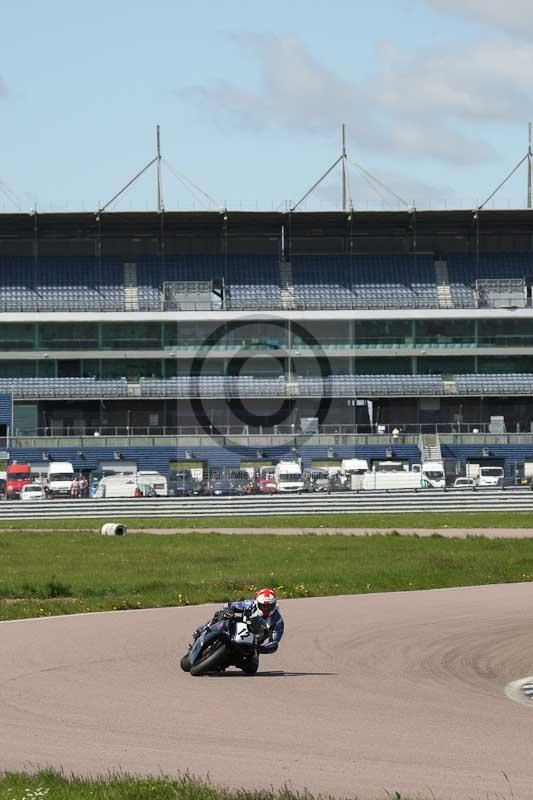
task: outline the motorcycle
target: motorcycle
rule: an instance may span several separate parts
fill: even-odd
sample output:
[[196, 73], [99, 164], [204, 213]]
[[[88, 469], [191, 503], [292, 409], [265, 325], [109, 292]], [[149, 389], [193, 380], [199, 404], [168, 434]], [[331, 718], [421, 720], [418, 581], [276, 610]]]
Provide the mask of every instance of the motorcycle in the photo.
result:
[[196, 677], [211, 672], [223, 672], [228, 666], [236, 666], [247, 674], [256, 674], [259, 665], [258, 648], [267, 635], [266, 625], [263, 619], [257, 616], [249, 616], [242, 612], [224, 610], [221, 619], [214, 619], [205, 626], [190, 646], [188, 653], [181, 658], [180, 663], [181, 669]]

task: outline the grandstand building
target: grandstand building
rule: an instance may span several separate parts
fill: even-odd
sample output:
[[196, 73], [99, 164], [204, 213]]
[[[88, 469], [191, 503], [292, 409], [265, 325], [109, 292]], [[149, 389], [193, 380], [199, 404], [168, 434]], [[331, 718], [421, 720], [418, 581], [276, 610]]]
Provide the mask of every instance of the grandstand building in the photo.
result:
[[[258, 463], [298, 454], [306, 463], [331, 461], [355, 455], [420, 461], [424, 435], [439, 431], [442, 456], [459, 470], [469, 458], [504, 463], [508, 472], [523, 471], [525, 462], [533, 461], [532, 421], [533, 363], [533, 228], [531, 211], [263, 213], [228, 212], [8, 214], [0, 215], [0, 426], [9, 460], [71, 459], [79, 469], [90, 471], [108, 462], [130, 461], [167, 472], [170, 463], [197, 462], [204, 467]], [[401, 428], [401, 438], [388, 436], [394, 427]]]

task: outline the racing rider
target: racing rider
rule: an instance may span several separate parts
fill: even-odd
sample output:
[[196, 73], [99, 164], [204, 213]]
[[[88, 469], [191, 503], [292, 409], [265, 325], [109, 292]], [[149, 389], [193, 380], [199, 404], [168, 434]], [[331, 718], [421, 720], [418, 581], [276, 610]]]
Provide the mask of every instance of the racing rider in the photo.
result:
[[[276, 652], [284, 631], [284, 622], [279, 610], [275, 592], [268, 588], [264, 588], [257, 592], [255, 599], [229, 602], [221, 609], [215, 612], [210, 624], [236, 612], [245, 612], [251, 616], [260, 616], [264, 622], [265, 636], [258, 649], [258, 653], [251, 657], [255, 664], [250, 664], [249, 672], [253, 672], [257, 670], [259, 662], [259, 654], [268, 654]], [[193, 636], [194, 641], [208, 625], [203, 625], [195, 631]], [[185, 663], [188, 659], [186, 655], [182, 661], [182, 669], [188, 666], [190, 670], [190, 664]]]

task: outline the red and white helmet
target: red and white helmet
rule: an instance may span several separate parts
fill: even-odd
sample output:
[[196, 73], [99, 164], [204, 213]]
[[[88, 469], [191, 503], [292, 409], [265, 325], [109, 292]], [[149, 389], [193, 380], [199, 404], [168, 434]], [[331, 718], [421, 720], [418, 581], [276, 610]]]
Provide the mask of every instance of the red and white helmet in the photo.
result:
[[270, 588], [264, 588], [257, 592], [255, 600], [257, 608], [264, 618], [269, 618], [275, 610], [277, 606], [277, 598], [275, 593]]

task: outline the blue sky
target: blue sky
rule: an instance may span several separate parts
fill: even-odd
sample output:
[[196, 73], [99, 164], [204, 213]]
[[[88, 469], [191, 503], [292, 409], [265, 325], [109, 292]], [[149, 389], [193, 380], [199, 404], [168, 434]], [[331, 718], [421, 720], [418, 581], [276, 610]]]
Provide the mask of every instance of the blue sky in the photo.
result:
[[[0, 33], [0, 211], [17, 210], [6, 192], [25, 210], [92, 210], [108, 201], [154, 155], [155, 125], [161, 125], [163, 155], [173, 167], [227, 208], [272, 209], [295, 203], [340, 153], [340, 125], [347, 123], [349, 156], [406, 200], [421, 208], [472, 207], [485, 199], [527, 150], [527, 123], [533, 116], [531, 81], [533, 70], [533, 3], [529, 0], [324, 0], [272, 0], [268, 4], [242, 0], [210, 2], [97, 0], [83, 7], [64, 0], [3, 0]], [[350, 168], [350, 190], [354, 208], [398, 208], [398, 200], [367, 182], [356, 168]], [[207, 207], [202, 197], [191, 194], [164, 168], [164, 203], [169, 210]], [[113, 207], [118, 210], [155, 208], [155, 173], [151, 171]], [[525, 164], [489, 206], [524, 207], [526, 192]], [[338, 208], [340, 204], [340, 172], [335, 173], [306, 203], [306, 208]]]

